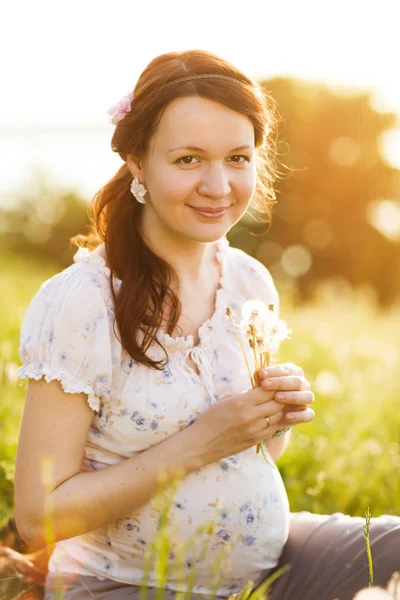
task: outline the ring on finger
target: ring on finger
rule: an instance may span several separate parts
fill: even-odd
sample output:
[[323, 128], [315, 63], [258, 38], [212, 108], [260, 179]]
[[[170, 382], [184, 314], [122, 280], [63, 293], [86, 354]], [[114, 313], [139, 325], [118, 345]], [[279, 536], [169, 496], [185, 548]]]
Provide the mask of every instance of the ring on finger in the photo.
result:
[[267, 427], [271, 426], [270, 425], [270, 421], [269, 417], [265, 417], [265, 420], [267, 424]]

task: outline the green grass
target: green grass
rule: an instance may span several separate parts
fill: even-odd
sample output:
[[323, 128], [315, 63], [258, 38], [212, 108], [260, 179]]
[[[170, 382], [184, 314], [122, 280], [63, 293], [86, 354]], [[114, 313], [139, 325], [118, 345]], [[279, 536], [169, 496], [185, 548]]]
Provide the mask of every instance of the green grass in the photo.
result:
[[400, 489], [400, 448], [399, 444], [400, 414], [396, 407], [399, 388], [400, 356], [400, 306], [383, 311], [376, 307], [371, 297], [362, 292], [345, 294], [328, 286], [322, 289], [313, 304], [299, 308], [288, 305], [282, 307], [281, 313], [293, 330], [292, 339], [281, 344], [280, 361], [292, 361], [302, 366], [316, 396], [315, 406], [316, 418], [311, 424], [299, 426], [294, 429], [290, 446], [279, 462], [293, 511], [306, 510], [321, 513], [343, 512], [352, 515], [364, 515], [366, 507], [371, 505], [374, 518], [380, 514], [397, 514]]
[[[383, 311], [376, 307], [371, 297], [363, 293], [345, 292], [332, 286], [321, 287], [312, 303], [297, 307], [288, 295], [281, 298], [281, 316], [293, 331], [291, 339], [282, 343], [278, 362], [290, 361], [302, 366], [316, 396], [315, 404], [316, 418], [312, 423], [294, 427], [289, 447], [278, 463], [287, 489], [292, 511], [306, 510], [327, 514], [339, 511], [346, 514], [363, 516], [367, 506], [372, 507], [372, 516], [397, 513], [400, 494], [400, 448], [398, 436], [400, 429], [400, 413], [397, 408], [400, 366], [400, 306]], [[0, 330], [0, 523], [12, 513], [12, 489], [17, 441], [24, 400], [26, 383], [20, 383], [15, 379], [18, 365], [19, 329], [28, 304], [42, 282], [57, 271], [57, 267], [45, 269], [38, 264], [10, 258], [4, 261], [5, 265], [0, 276], [0, 309], [3, 316]]]

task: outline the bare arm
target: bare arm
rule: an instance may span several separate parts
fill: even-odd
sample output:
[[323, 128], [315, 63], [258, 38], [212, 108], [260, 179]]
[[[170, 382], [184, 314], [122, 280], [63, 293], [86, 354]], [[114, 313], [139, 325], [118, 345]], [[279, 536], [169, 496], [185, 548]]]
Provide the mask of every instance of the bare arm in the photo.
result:
[[[15, 513], [18, 530], [25, 541], [34, 548], [43, 548], [47, 543], [74, 537], [106, 525], [132, 512], [150, 500], [160, 490], [158, 476], [162, 468], [167, 476], [167, 483], [172, 481], [179, 473], [184, 476], [201, 467], [209, 460], [197, 450], [189, 427], [135, 456], [120, 463], [95, 472], [80, 472], [84, 445], [94, 412], [88, 406], [85, 394], [66, 394], [57, 381], [47, 383], [42, 380], [29, 383], [18, 448], [15, 483]], [[42, 482], [41, 463], [43, 456], [51, 457], [54, 462], [54, 484], [47, 494]], [[44, 526], [45, 513], [49, 515], [54, 536], [52, 540], [46, 538]]]

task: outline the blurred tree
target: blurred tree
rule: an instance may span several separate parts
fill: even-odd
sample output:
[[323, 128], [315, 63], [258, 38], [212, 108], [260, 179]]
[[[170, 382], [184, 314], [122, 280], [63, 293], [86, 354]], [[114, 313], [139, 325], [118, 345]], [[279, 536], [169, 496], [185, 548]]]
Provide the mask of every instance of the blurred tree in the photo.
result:
[[[396, 114], [376, 112], [370, 93], [336, 94], [324, 85], [283, 78], [275, 78], [262, 83], [276, 101], [283, 120], [280, 126], [278, 151], [279, 161], [294, 170], [277, 183], [277, 198], [272, 223], [267, 234], [256, 238], [251, 244], [252, 253], [269, 267], [276, 278], [293, 278], [303, 300], [311, 295], [316, 283], [325, 278], [338, 276], [346, 279], [355, 286], [368, 283], [373, 286], [381, 303], [385, 304], [400, 294], [400, 171], [390, 166], [380, 153], [381, 135], [397, 125]], [[397, 215], [397, 239], [386, 237], [371, 219], [371, 207], [384, 200], [390, 200], [397, 206], [398, 212], [392, 211], [392, 215]], [[238, 232], [232, 231], [231, 235], [236, 245], [246, 247], [249, 229], [256, 234], [267, 231], [265, 226], [256, 225], [247, 219]]]
[[70, 244], [69, 239], [79, 232], [84, 233], [89, 231], [88, 204], [74, 191], [62, 192], [49, 186], [42, 174], [38, 173], [34, 184], [29, 186], [29, 190], [23, 190], [12, 208], [0, 209], [0, 247], [2, 254], [6, 252], [27, 256], [32, 259], [57, 264], [64, 268], [71, 264], [76, 248]]

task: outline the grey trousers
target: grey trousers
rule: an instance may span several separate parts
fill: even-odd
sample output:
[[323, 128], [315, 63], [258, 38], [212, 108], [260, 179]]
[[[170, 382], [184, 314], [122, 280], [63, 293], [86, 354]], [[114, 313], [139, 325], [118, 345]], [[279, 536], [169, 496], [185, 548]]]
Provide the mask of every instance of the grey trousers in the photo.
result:
[[[292, 515], [289, 537], [276, 568], [266, 572], [254, 586], [254, 590], [269, 576], [288, 563], [291, 567], [273, 583], [269, 595], [269, 600], [352, 600], [357, 591], [368, 586], [369, 579], [366, 546], [362, 531], [366, 521], [361, 517], [351, 517], [338, 512], [332, 515], [320, 515], [307, 512], [300, 512]], [[94, 577], [64, 574], [58, 584], [50, 572], [46, 579], [44, 600], [106, 600], [139, 600], [141, 587], [109, 580], [102, 581]], [[370, 534], [370, 541], [374, 570], [374, 585], [385, 587], [394, 571], [400, 571], [400, 517], [385, 515], [371, 519]], [[175, 597], [175, 591], [165, 590], [163, 599], [170, 600]], [[156, 589], [150, 587], [147, 591], [147, 600], [154, 600]], [[191, 600], [201, 600], [208, 597], [200, 594], [191, 594]]]

